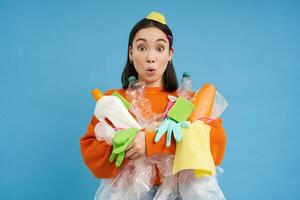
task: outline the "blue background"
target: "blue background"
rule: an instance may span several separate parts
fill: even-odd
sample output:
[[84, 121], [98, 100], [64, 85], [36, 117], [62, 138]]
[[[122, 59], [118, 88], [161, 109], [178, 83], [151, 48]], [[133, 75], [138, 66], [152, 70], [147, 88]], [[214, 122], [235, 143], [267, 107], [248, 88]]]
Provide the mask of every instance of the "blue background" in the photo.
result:
[[100, 181], [94, 178], [83, 163], [80, 152], [79, 139], [83, 135], [92, 116], [95, 103], [89, 92], [96, 87], [105, 90], [120, 87], [120, 76], [126, 60], [126, 52], [129, 32], [134, 24], [153, 10], [159, 11], [165, 14], [169, 25], [173, 31], [175, 52], [174, 63], [178, 77], [186, 70], [192, 74], [194, 90], [207, 82], [212, 82], [226, 98], [230, 105], [223, 116], [224, 124], [228, 136], [227, 150], [222, 167], [225, 171], [220, 180], [220, 184], [228, 200], [289, 199], [300, 199], [299, 182], [300, 155], [299, 112], [300, 83], [299, 78], [300, 36], [300, 1], [136, 1], [29, 1], [0, 0], [0, 87], [1, 91], [0, 108], [0, 199], [92, 199]]

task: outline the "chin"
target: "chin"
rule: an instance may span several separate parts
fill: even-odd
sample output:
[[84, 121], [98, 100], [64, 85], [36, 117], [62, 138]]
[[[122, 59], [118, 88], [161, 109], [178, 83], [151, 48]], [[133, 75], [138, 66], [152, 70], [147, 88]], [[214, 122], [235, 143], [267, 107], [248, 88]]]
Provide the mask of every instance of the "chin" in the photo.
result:
[[159, 79], [155, 78], [157, 79], [152, 78], [154, 79], [145, 79], [146, 84], [151, 85], [155, 85], [160, 86], [160, 83], [158, 83], [159, 81]]

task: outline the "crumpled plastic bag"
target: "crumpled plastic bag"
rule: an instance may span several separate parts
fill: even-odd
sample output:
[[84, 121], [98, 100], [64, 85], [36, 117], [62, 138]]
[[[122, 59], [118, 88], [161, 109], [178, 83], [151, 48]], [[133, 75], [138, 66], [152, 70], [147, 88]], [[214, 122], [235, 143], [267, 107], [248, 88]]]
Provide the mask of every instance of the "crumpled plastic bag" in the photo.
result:
[[151, 162], [146, 158], [140, 158], [131, 161], [122, 167], [119, 173], [116, 178], [110, 179], [103, 179], [95, 195], [94, 200], [118, 200], [123, 199], [121, 200], [146, 199], [151, 199], [154, 197], [150, 197], [149, 191], [151, 190], [152, 185], [150, 182], [151, 178], [155, 176], [155, 168]]
[[225, 110], [228, 106], [228, 104], [226, 100], [222, 94], [217, 91], [216, 92], [214, 102], [212, 113], [211, 112], [210, 118], [215, 119], [219, 117]]
[[178, 198], [179, 197], [177, 187], [177, 175], [173, 175], [172, 171], [174, 160], [174, 155], [155, 155], [157, 156], [152, 156], [150, 159], [151, 162], [157, 166], [160, 172], [160, 174], [162, 182], [156, 193], [156, 194], [153, 199], [156, 200], [163, 200], [167, 199], [170, 200], [174, 200]]
[[108, 144], [112, 145], [113, 138], [116, 131], [105, 121], [99, 121], [94, 128], [94, 130], [97, 140], [103, 140], [107, 142]]
[[219, 175], [223, 173], [223, 169], [219, 167], [216, 167], [216, 174], [210, 176], [206, 176], [201, 178], [197, 178], [192, 170], [184, 170], [172, 176], [172, 169], [174, 158], [174, 156], [163, 155], [161, 156], [155, 156], [151, 158], [151, 162], [155, 164], [159, 169], [161, 173], [162, 182], [155, 195], [154, 200], [175, 200], [179, 199], [188, 200], [192, 199], [193, 200], [225, 200], [223, 193], [219, 186], [217, 178]]
[[223, 171], [218, 166], [217, 169], [217, 174], [215, 175], [200, 178], [200, 179], [196, 178], [192, 170], [185, 170], [179, 173], [178, 182], [178, 186], [179, 192], [182, 198], [182, 199], [186, 199], [209, 200], [225, 200], [223, 193], [220, 188], [217, 180], [217, 176]]

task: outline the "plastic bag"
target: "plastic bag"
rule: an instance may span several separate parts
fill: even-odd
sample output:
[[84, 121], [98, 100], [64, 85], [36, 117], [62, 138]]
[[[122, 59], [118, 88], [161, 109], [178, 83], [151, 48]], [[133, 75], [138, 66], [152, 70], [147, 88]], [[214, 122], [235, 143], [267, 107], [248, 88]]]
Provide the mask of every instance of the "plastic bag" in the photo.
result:
[[152, 199], [157, 200], [166, 200], [164, 199], [173, 200], [177, 199], [181, 196], [178, 193], [178, 187], [177, 174], [173, 175], [172, 171], [174, 160], [174, 156], [172, 155], [157, 155], [151, 157], [150, 161], [157, 166], [160, 172], [162, 182], [156, 193], [155, 197]]
[[224, 98], [222, 94], [220, 94], [217, 90], [216, 92], [214, 102], [212, 113], [211, 112], [210, 118], [215, 119], [219, 117], [225, 110], [228, 106], [228, 104], [225, 98]]
[[151, 199], [153, 198], [149, 192], [151, 189], [152, 185], [150, 182], [151, 178], [155, 175], [155, 168], [151, 162], [147, 158], [143, 157], [144, 158], [139, 158], [131, 161], [122, 167], [118, 175], [113, 179], [106, 179], [101, 182], [99, 187], [95, 195], [94, 200], [118, 200], [122, 199], [122, 200], [145, 199]]
[[112, 141], [114, 136], [115, 130], [109, 125], [104, 121], [101, 121], [97, 123], [94, 129], [94, 130], [97, 140], [103, 140], [107, 142], [108, 144], [112, 144]]
[[192, 170], [185, 170], [179, 173], [178, 182], [178, 186], [179, 192], [183, 200], [184, 199], [188, 199], [207, 200], [225, 200], [225, 198], [220, 188], [217, 180], [217, 176], [221, 171], [218, 166], [217, 170], [217, 174], [215, 175], [204, 177], [199, 179], [195, 177], [195, 176]]

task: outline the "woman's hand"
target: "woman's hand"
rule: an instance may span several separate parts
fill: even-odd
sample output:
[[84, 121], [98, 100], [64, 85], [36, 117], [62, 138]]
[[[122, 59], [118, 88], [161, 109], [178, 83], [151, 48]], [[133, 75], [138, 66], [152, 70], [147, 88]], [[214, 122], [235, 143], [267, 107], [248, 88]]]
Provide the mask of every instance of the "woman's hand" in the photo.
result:
[[143, 131], [139, 131], [136, 135], [132, 143], [127, 147], [126, 152], [126, 158], [133, 159], [135, 159], [141, 156], [145, 156], [146, 154], [145, 136], [145, 132]]

